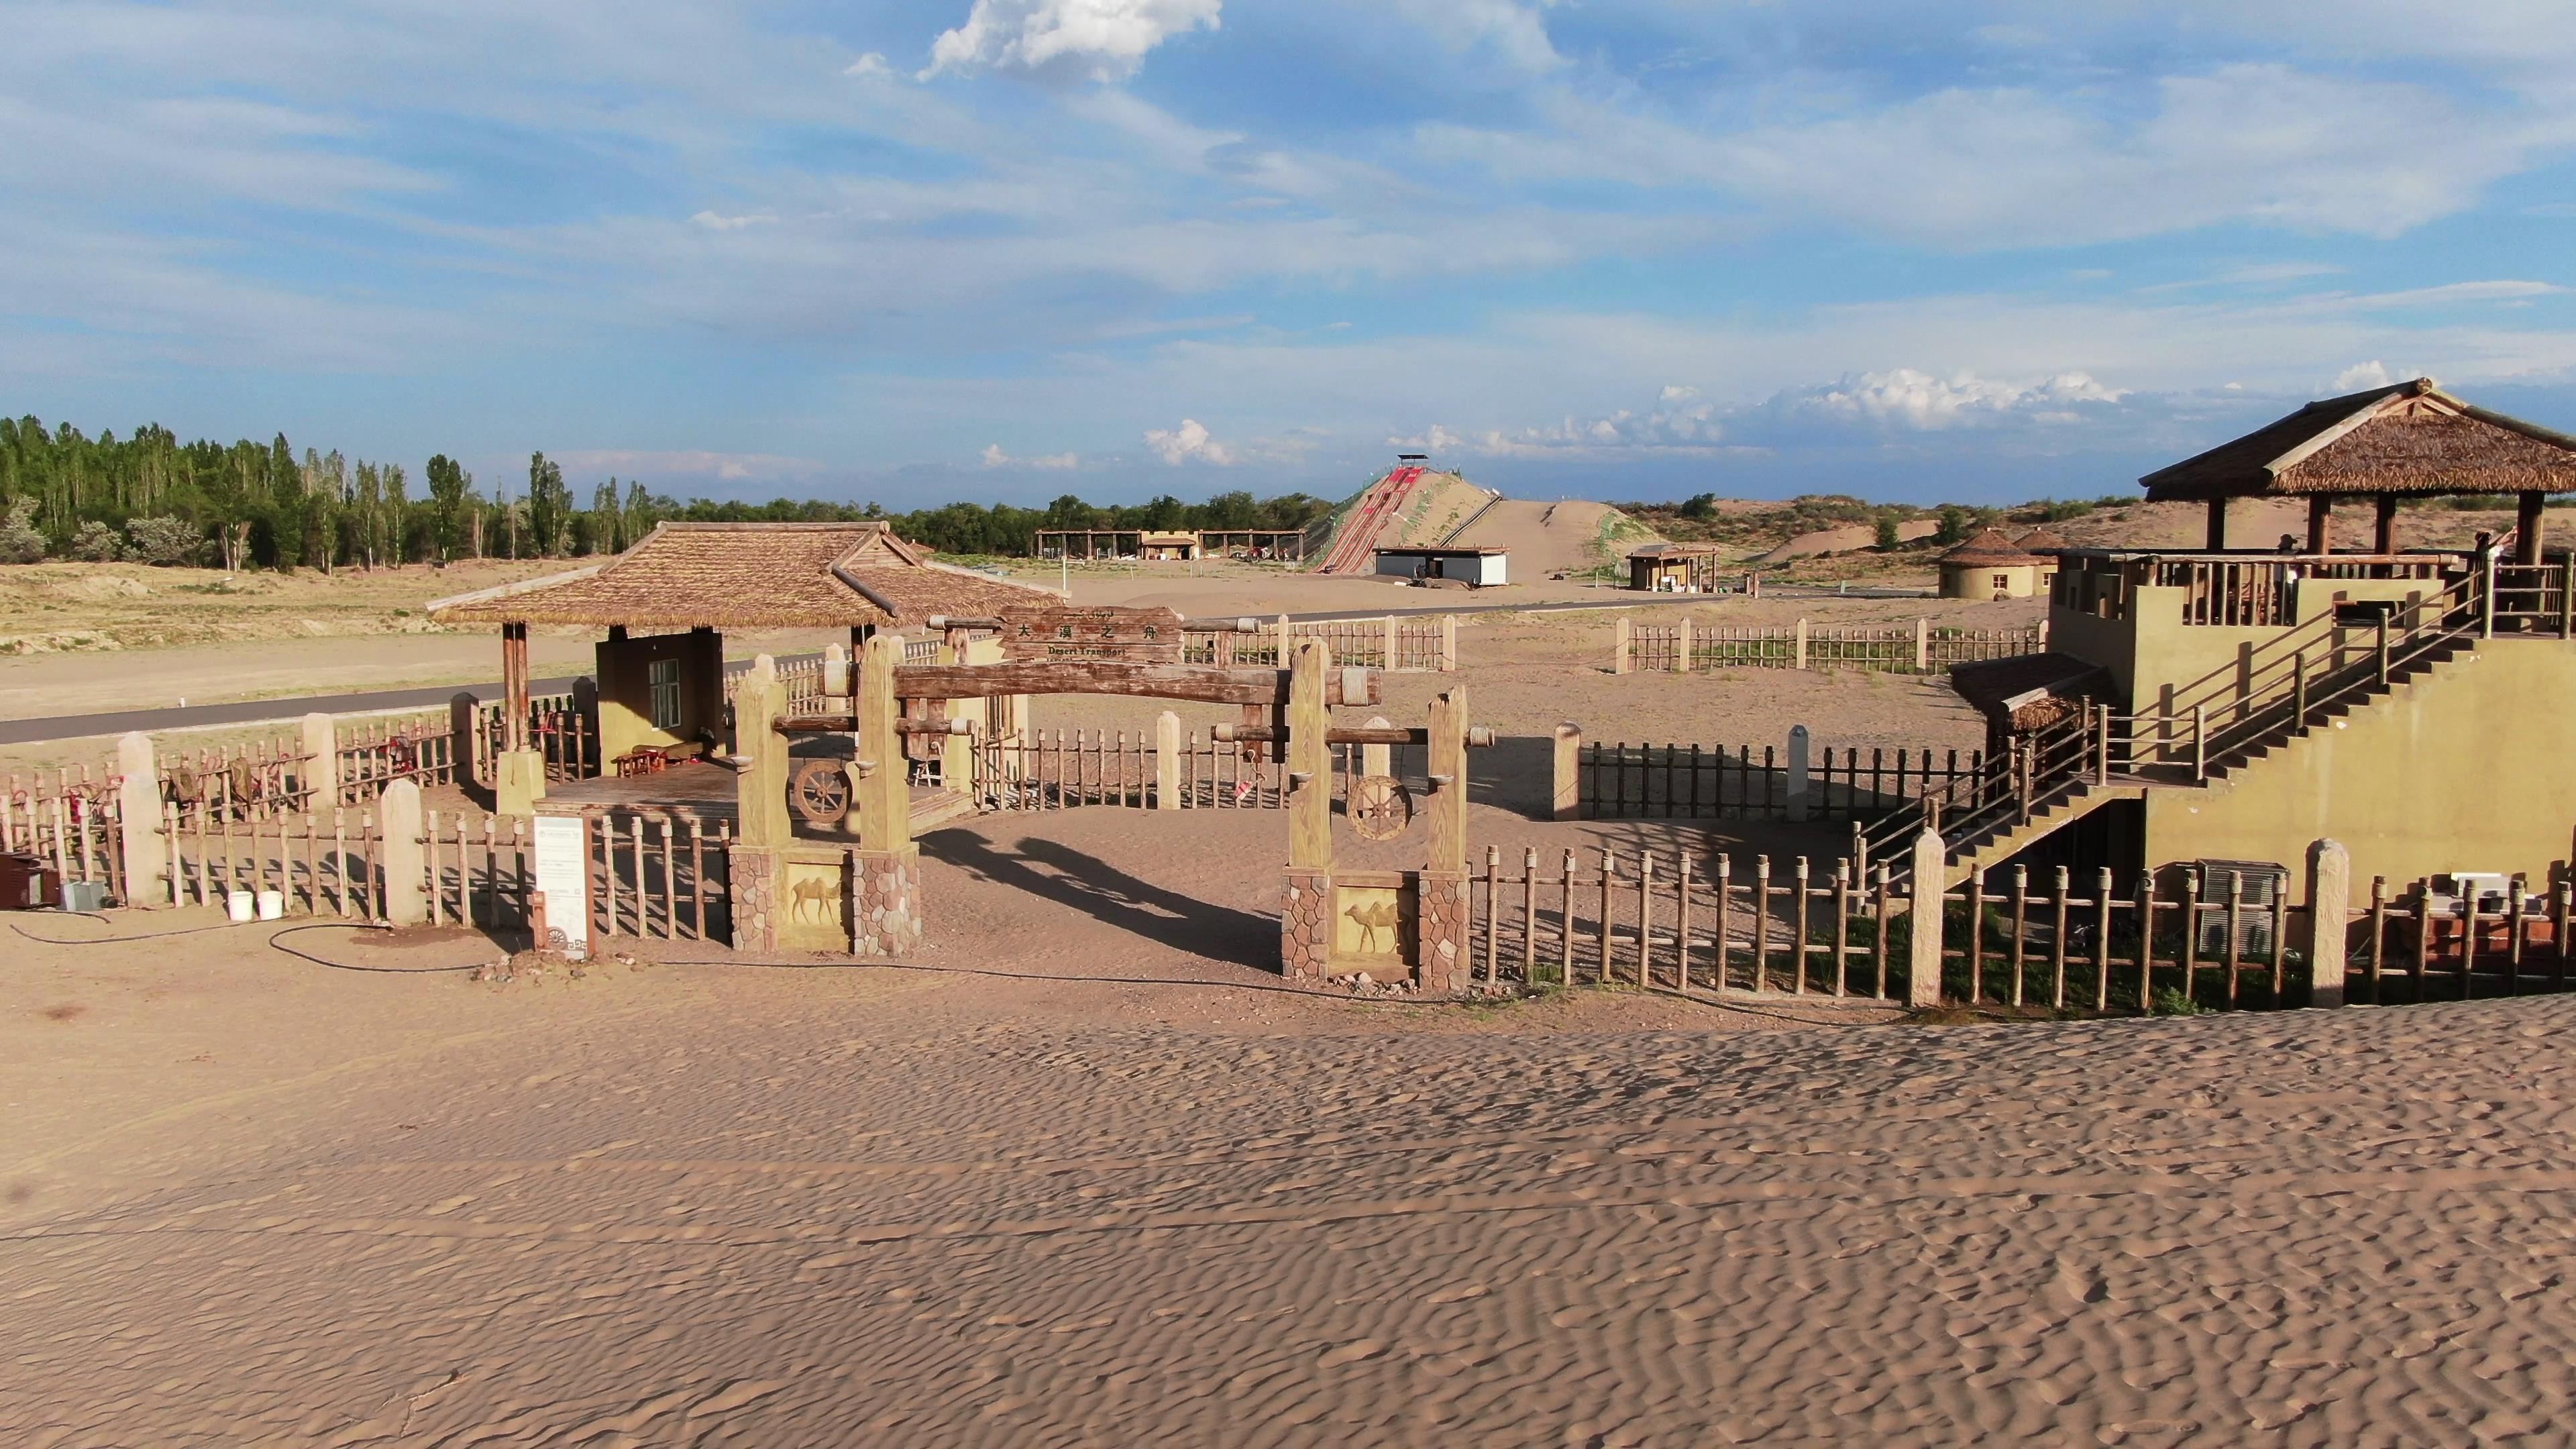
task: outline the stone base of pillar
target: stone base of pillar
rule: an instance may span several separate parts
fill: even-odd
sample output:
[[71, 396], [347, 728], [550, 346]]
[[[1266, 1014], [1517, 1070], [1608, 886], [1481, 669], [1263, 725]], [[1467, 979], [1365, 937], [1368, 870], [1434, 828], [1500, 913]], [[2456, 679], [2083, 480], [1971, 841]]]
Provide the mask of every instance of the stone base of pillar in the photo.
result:
[[1281, 959], [1282, 974], [1287, 980], [1319, 984], [1327, 979], [1335, 935], [1330, 871], [1291, 868], [1284, 872], [1281, 904], [1282, 926]]
[[893, 851], [852, 851], [850, 918], [853, 955], [865, 958], [890, 958], [908, 954], [919, 946], [923, 937], [920, 859], [917, 846]]
[[778, 951], [776, 902], [783, 863], [779, 853], [736, 845], [727, 853], [727, 885], [732, 949], [742, 952], [765, 954]]
[[1416, 873], [1418, 888], [1416, 987], [1427, 995], [1455, 995], [1465, 990], [1471, 982], [1469, 880], [1465, 872], [1425, 871]]
[[545, 760], [542, 752], [532, 749], [501, 751], [495, 756], [495, 811], [504, 815], [533, 815], [536, 802], [546, 798]]

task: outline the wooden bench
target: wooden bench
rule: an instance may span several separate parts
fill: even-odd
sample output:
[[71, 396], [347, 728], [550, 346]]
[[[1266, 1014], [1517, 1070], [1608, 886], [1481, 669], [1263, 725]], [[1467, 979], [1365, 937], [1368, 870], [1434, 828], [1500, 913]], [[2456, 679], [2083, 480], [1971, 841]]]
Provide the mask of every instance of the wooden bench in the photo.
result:
[[617, 757], [611, 762], [618, 778], [629, 778], [662, 772], [672, 763], [695, 759], [704, 754], [706, 747], [702, 740], [686, 740], [663, 746], [639, 746]]

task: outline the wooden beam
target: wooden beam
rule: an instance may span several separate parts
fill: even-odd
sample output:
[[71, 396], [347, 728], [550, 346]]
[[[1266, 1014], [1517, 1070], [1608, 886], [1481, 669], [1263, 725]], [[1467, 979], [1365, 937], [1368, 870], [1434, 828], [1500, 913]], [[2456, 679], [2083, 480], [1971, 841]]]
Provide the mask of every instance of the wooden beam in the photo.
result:
[[2519, 494], [2517, 514], [2517, 538], [2514, 563], [2527, 565], [2540, 563], [2543, 539], [2546, 493], [2530, 489]]
[[2397, 553], [2395, 538], [2399, 501], [2396, 495], [2382, 493], [2375, 498], [2374, 551], [2383, 556]]
[[2332, 509], [2334, 500], [2330, 495], [2318, 494], [2309, 497], [2307, 528], [2307, 551], [2312, 557], [2330, 553], [2332, 548]]
[[[1289, 703], [1290, 683], [1288, 670], [1076, 660], [1036, 660], [974, 665], [904, 665], [894, 669], [894, 697], [901, 699], [958, 699], [1041, 694], [1094, 694], [1188, 700], [1207, 703], [1276, 706]], [[1375, 705], [1380, 699], [1376, 672], [1317, 665], [1324, 675], [1325, 702], [1329, 705]]]
[[2228, 500], [2223, 497], [2208, 499], [2205, 550], [2211, 552], [2224, 551], [2227, 545], [2227, 516]]

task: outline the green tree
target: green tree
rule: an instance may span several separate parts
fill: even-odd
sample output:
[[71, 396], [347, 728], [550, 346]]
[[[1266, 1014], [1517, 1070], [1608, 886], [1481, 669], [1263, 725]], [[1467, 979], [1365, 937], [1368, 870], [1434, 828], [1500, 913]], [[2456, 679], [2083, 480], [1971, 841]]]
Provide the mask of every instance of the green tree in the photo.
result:
[[532, 552], [539, 557], [557, 556], [567, 551], [572, 510], [570, 494], [559, 465], [549, 461], [540, 451], [531, 454], [527, 500], [527, 524]]
[[459, 543], [465, 512], [472, 497], [472, 478], [458, 463], [441, 453], [432, 456], [425, 466], [425, 481], [429, 494], [437, 559], [452, 559]]

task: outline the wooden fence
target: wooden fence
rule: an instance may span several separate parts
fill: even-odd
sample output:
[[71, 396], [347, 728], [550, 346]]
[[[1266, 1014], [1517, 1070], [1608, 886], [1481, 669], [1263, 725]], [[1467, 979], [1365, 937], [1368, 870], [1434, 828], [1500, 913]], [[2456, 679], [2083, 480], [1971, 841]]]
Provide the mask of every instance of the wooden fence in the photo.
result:
[[2015, 629], [1973, 629], [1936, 626], [1922, 618], [1909, 625], [1817, 627], [1802, 619], [1792, 625], [1715, 627], [1684, 620], [1668, 624], [1638, 623], [1624, 616], [1617, 621], [1611, 672], [1694, 672], [1720, 668], [1849, 669], [1869, 672], [1938, 673], [1960, 663], [2043, 652], [2047, 647], [2045, 625]]
[[458, 784], [456, 739], [449, 710], [403, 716], [342, 721], [335, 726], [340, 805], [370, 801], [396, 780], [412, 779], [424, 787]]
[[1454, 672], [1456, 665], [1456, 616], [1388, 616], [1378, 619], [1293, 622], [1284, 616], [1265, 622], [1257, 632], [1191, 630], [1184, 634], [1183, 662], [1234, 667], [1284, 667], [1283, 642], [1314, 637], [1328, 643], [1335, 664], [1362, 666], [1394, 672]]
[[2576, 928], [2576, 886], [2566, 881], [2536, 889], [2517, 877], [2491, 905], [2486, 896], [2436, 893], [2427, 881], [2399, 887], [2395, 893], [2384, 876], [2372, 880], [2367, 901], [2349, 911], [2347, 989], [2352, 999], [2376, 1005], [2567, 990], [2571, 963], [2571, 928]]
[[64, 880], [107, 880], [114, 895], [123, 900], [123, 822], [115, 779], [94, 780], [85, 769], [40, 771], [23, 778], [14, 772], [7, 777], [5, 796], [0, 796], [0, 852], [31, 855], [48, 862]]
[[1822, 747], [1802, 780], [1794, 765], [1794, 751], [1772, 746], [1631, 745], [1582, 742], [1577, 757], [1576, 800], [1583, 819], [1702, 818], [1865, 820], [1896, 810], [1930, 788], [1983, 777], [1983, 752], [1899, 747]]

